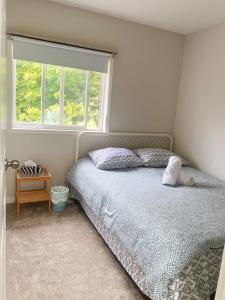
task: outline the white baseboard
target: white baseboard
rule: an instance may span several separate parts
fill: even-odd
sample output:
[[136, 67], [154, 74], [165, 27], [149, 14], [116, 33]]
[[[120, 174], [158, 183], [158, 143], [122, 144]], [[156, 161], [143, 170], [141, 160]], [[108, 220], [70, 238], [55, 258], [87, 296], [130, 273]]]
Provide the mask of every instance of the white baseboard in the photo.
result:
[[16, 201], [14, 196], [10, 196], [6, 197], [6, 204], [15, 203]]

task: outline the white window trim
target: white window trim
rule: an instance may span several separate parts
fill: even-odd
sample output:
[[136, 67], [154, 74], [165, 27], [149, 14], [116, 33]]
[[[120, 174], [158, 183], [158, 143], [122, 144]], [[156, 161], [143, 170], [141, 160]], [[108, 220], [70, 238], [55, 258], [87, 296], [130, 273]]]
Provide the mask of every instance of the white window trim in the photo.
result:
[[[43, 124], [44, 116], [44, 104], [45, 96], [44, 92], [45, 88], [45, 81], [46, 77], [45, 79], [46, 71], [46, 65], [42, 64], [42, 72], [41, 89], [41, 127], [43, 127], [42, 124]], [[14, 92], [15, 95], [14, 104], [16, 108], [16, 92]], [[20, 122], [16, 122], [16, 118], [15, 117], [14, 120], [13, 127], [14, 125], [14, 124], [18, 124]], [[16, 68], [15, 66], [14, 72], [16, 75]], [[13, 61], [13, 62], [16, 66], [16, 61], [14, 60]], [[16, 91], [16, 87], [14, 87], [14, 91]], [[13, 77], [16, 79], [16, 76]], [[16, 117], [16, 115], [14, 116]]]
[[[16, 62], [13, 58], [13, 45], [12, 40], [8, 39], [7, 43], [8, 83], [8, 91], [9, 107], [8, 112], [7, 133], [29, 133], [46, 134], [50, 133], [57, 134], [76, 134], [83, 130], [94, 131], [105, 132], [109, 131], [109, 119], [110, 115], [111, 95], [112, 84], [113, 66], [113, 56], [109, 60], [109, 65], [108, 72], [102, 78], [102, 89], [101, 93], [104, 94], [102, 100], [100, 104], [99, 113], [100, 120], [99, 121], [99, 129], [89, 129], [84, 126], [64, 125], [47, 125], [42, 122], [39, 124], [24, 122], [16, 122]], [[41, 105], [43, 105], [43, 99], [41, 99]], [[44, 109], [41, 109], [42, 114], [44, 113]], [[60, 97], [60, 101], [62, 101], [62, 97]]]
[[65, 71], [64, 66], [62, 69], [61, 67], [60, 83], [60, 108], [61, 106], [60, 115], [60, 127], [62, 127], [64, 123], [64, 93], [65, 77]]
[[104, 99], [108, 99], [108, 101], [103, 101], [102, 104], [102, 108], [104, 117], [102, 119], [102, 124], [103, 132], [107, 132], [109, 131], [110, 117], [110, 112], [112, 92], [112, 82], [113, 78], [114, 60], [112, 56], [109, 61], [108, 72], [105, 77], [104, 85], [105, 84], [104, 90], [105, 94], [104, 95]]

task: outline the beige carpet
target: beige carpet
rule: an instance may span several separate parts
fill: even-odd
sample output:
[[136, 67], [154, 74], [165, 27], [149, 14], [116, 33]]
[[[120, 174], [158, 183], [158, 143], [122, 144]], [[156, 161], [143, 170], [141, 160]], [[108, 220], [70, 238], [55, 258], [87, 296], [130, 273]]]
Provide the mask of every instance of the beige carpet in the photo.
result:
[[147, 299], [141, 293], [104, 243], [80, 207], [80, 206], [73, 204], [67, 207], [64, 213], [54, 213], [49, 217], [47, 213], [47, 206], [44, 204], [38, 204], [21, 207], [21, 216], [17, 219], [14, 205], [8, 205], [7, 210], [7, 300], [71, 300], [102, 299], [139, 300]]

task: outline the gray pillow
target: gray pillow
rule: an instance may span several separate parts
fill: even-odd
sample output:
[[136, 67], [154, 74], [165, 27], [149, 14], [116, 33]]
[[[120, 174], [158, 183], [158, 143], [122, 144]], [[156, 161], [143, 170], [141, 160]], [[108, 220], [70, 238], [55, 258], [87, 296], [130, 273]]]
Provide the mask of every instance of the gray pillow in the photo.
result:
[[97, 168], [105, 170], [126, 168], [137, 167], [142, 166], [142, 160], [132, 151], [128, 149], [124, 148], [116, 148], [112, 147], [110, 148], [106, 148], [93, 151], [88, 153]]
[[[142, 165], [148, 167], [167, 167], [168, 162], [170, 157], [175, 155], [177, 155], [172, 152], [168, 150], [164, 149], [150, 148], [139, 148], [141, 149], [137, 149], [133, 150], [135, 154], [137, 154], [142, 160]], [[180, 157], [182, 161], [182, 165], [184, 166], [188, 166], [189, 164], [190, 163], [184, 160], [184, 159]]]

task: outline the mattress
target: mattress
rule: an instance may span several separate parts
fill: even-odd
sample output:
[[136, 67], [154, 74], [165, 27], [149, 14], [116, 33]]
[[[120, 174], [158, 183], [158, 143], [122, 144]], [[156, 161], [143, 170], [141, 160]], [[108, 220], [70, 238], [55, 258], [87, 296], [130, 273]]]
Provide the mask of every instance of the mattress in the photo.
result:
[[225, 183], [215, 178], [206, 175], [192, 168], [185, 168], [185, 172], [194, 177], [197, 186], [191, 188], [181, 186], [174, 188], [162, 186], [161, 181], [164, 169], [141, 168], [109, 171], [98, 170], [89, 158], [83, 158], [70, 171], [67, 178], [76, 191], [82, 206], [93, 223], [111, 249], [139, 287], [150, 299], [209, 299], [211, 294], [215, 291], [225, 237]]

